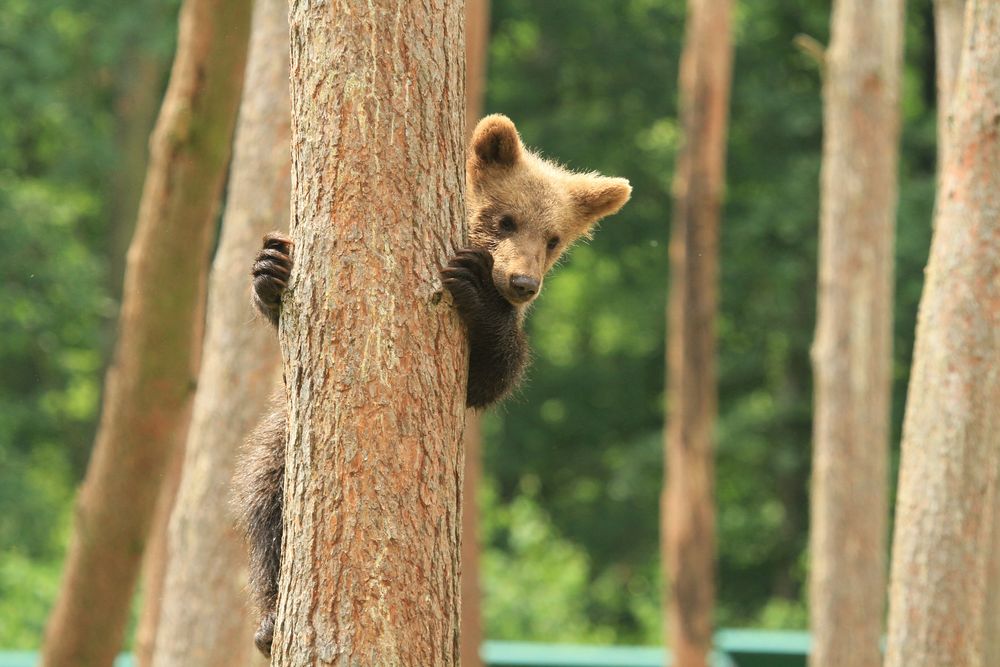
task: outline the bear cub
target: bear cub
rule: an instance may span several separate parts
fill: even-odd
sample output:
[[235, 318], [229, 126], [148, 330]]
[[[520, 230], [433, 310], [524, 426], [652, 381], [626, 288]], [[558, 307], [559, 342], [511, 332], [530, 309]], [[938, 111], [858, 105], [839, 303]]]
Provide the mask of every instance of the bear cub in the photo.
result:
[[[524, 147], [513, 123], [504, 115], [491, 115], [478, 122], [469, 147], [466, 168], [469, 247], [457, 252], [440, 275], [466, 328], [470, 344], [467, 406], [482, 409], [502, 399], [514, 389], [528, 360], [527, 344], [522, 325], [528, 306], [540, 293], [545, 275], [574, 241], [590, 234], [595, 222], [618, 211], [630, 197], [631, 187], [626, 179], [574, 173], [546, 160]], [[262, 618], [254, 642], [265, 655], [271, 654], [281, 555], [284, 451], [287, 434], [285, 406], [276, 407], [250, 435], [236, 481], [236, 501], [250, 549], [250, 588]], [[268, 234], [252, 268], [254, 306], [276, 327], [280, 318], [282, 294], [293, 269], [291, 240], [282, 234]]]

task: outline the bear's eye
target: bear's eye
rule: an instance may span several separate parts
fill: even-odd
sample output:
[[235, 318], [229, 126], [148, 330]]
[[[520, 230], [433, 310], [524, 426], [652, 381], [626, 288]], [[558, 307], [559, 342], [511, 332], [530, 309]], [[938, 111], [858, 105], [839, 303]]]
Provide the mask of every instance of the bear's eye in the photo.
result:
[[554, 250], [558, 245], [560, 240], [558, 236], [554, 236], [550, 238], [547, 244], [547, 249], [550, 251]]
[[509, 215], [505, 215], [500, 218], [499, 226], [502, 231], [508, 233], [514, 233], [517, 229], [517, 225], [513, 217]]

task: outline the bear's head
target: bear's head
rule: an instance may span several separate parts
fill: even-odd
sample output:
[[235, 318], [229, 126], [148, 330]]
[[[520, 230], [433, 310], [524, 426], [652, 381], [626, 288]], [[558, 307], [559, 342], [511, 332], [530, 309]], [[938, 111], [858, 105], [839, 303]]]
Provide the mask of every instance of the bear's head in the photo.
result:
[[470, 223], [469, 234], [471, 246], [488, 249], [494, 258], [493, 281], [500, 292], [512, 305], [523, 306], [533, 300], [540, 292], [544, 276], [571, 244], [582, 236], [588, 236], [597, 221], [618, 211], [630, 198], [631, 188], [627, 179], [606, 177], [593, 173], [574, 173], [543, 159], [525, 148], [513, 123], [505, 116], [497, 114], [481, 119], [473, 134], [467, 160], [467, 206]]

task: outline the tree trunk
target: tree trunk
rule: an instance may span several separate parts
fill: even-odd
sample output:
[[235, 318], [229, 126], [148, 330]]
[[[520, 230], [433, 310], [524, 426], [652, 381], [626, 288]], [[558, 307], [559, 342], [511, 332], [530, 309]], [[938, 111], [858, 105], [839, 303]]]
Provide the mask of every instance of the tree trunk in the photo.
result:
[[250, 322], [248, 269], [266, 231], [287, 228], [290, 204], [290, 121], [287, 2], [283, 0], [256, 0], [246, 75], [220, 243], [212, 268], [204, 357], [184, 459], [183, 480], [169, 525], [169, 554], [153, 663], [159, 667], [228, 667], [263, 662], [252, 641], [255, 624], [247, 604], [246, 546], [235, 525], [229, 494], [237, 453], [248, 433], [265, 412], [278, 375], [279, 350], [269, 326]]
[[[169, 61], [145, 46], [141, 35], [135, 35], [136, 46], [128, 51], [121, 68], [120, 77], [126, 82], [115, 103], [116, 127], [116, 153], [118, 160], [109, 189], [110, 242], [109, 257], [109, 277], [111, 292], [116, 298], [120, 298], [125, 267], [126, 252], [134, 231], [149, 151], [149, 139], [162, 93], [163, 78]], [[158, 11], [149, 15], [148, 20], [163, 19], [162, 12]]]
[[140, 578], [141, 598], [142, 603], [135, 636], [133, 653], [138, 667], [149, 667], [152, 662], [164, 591], [164, 582], [168, 561], [167, 527], [181, 481], [185, 445], [182, 438], [170, 454], [170, 459], [164, 471], [159, 494], [153, 514], [143, 555]]
[[273, 665], [338, 664], [455, 665], [459, 658], [462, 432], [467, 371], [467, 338], [441, 289], [438, 271], [464, 236], [464, 7], [462, 2], [397, 3], [386, 0], [334, 0], [324, 3], [291, 1], [293, 272], [284, 300], [280, 333], [289, 401], [289, 429], [284, 492], [284, 535]]
[[842, 665], [877, 667], [881, 662], [880, 642], [884, 609], [888, 455], [892, 352], [893, 248], [896, 207], [903, 7], [902, 0], [836, 0], [833, 5], [830, 46], [825, 59], [824, 153], [821, 180], [820, 256], [817, 328], [812, 352], [814, 371], [814, 417], [810, 547], [810, 611], [813, 640], [811, 667]]
[[477, 494], [482, 475], [481, 444], [482, 440], [480, 415], [470, 409], [466, 415], [463, 439], [465, 462], [462, 493], [462, 543], [461, 600], [462, 604], [460, 662], [463, 667], [478, 667], [482, 665], [480, 650], [483, 639], [481, 604], [481, 589], [479, 573], [479, 530]]
[[1000, 306], [1000, 144], [996, 133], [1000, 108], [1000, 3], [968, 0], [962, 58], [950, 112], [952, 117], [936, 210], [935, 228], [916, 332], [914, 359], [904, 424], [892, 567], [886, 666], [895, 667], [954, 665], [973, 667], [985, 665], [983, 651], [990, 630], [984, 622], [987, 572], [996, 554], [990, 550], [997, 523], [997, 480], [1000, 469]]
[[[466, 415], [464, 437], [465, 463], [462, 494], [462, 551], [461, 594], [462, 602], [460, 664], [464, 667], [481, 667], [480, 649], [483, 639], [479, 566], [479, 510], [477, 497], [482, 471], [480, 414], [470, 409]], [[465, 26], [466, 40], [466, 72], [465, 107], [466, 139], [482, 115], [489, 39], [490, 0], [466, 0]]]
[[683, 139], [674, 182], [674, 213], [670, 250], [671, 272], [669, 315], [667, 415], [665, 488], [663, 498], [663, 559], [667, 567], [667, 633], [677, 667], [705, 666], [711, 645], [714, 596], [715, 543], [713, 433], [717, 409], [715, 362], [715, 316], [717, 307], [718, 247], [721, 200], [724, 183], [727, 124], [732, 56], [730, 29], [731, 0], [688, 0], [688, 14], [679, 85]]
[[60, 594], [47, 628], [42, 664], [68, 667], [109, 666], [120, 649], [133, 588], [165, 469], [172, 453], [186, 432], [201, 343], [204, 287], [218, 199], [223, 180], [242, 79], [249, 19], [249, 0], [187, 0], [181, 11], [179, 44], [170, 83], [151, 143], [151, 158], [143, 192], [136, 235], [129, 252], [117, 348], [108, 375], [100, 425], [92, 458], [77, 503], [74, 530]]
[[963, 16], [965, 8], [965, 0], [934, 0], [934, 20], [938, 115], [937, 140], [939, 166], [945, 162], [942, 151], [947, 145], [944, 132], [948, 124], [950, 103], [954, 95], [955, 83], [958, 73], [961, 54], [963, 31]]

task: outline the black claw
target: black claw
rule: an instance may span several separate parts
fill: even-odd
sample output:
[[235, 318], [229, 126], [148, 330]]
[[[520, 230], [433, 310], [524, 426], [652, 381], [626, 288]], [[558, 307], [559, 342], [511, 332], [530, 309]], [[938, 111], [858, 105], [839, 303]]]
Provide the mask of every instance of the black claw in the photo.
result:
[[263, 239], [263, 247], [259, 252], [252, 266], [254, 304], [275, 326], [280, 315], [281, 299], [291, 273], [293, 263], [291, 259], [292, 241], [287, 237], [278, 233], [269, 233]]

